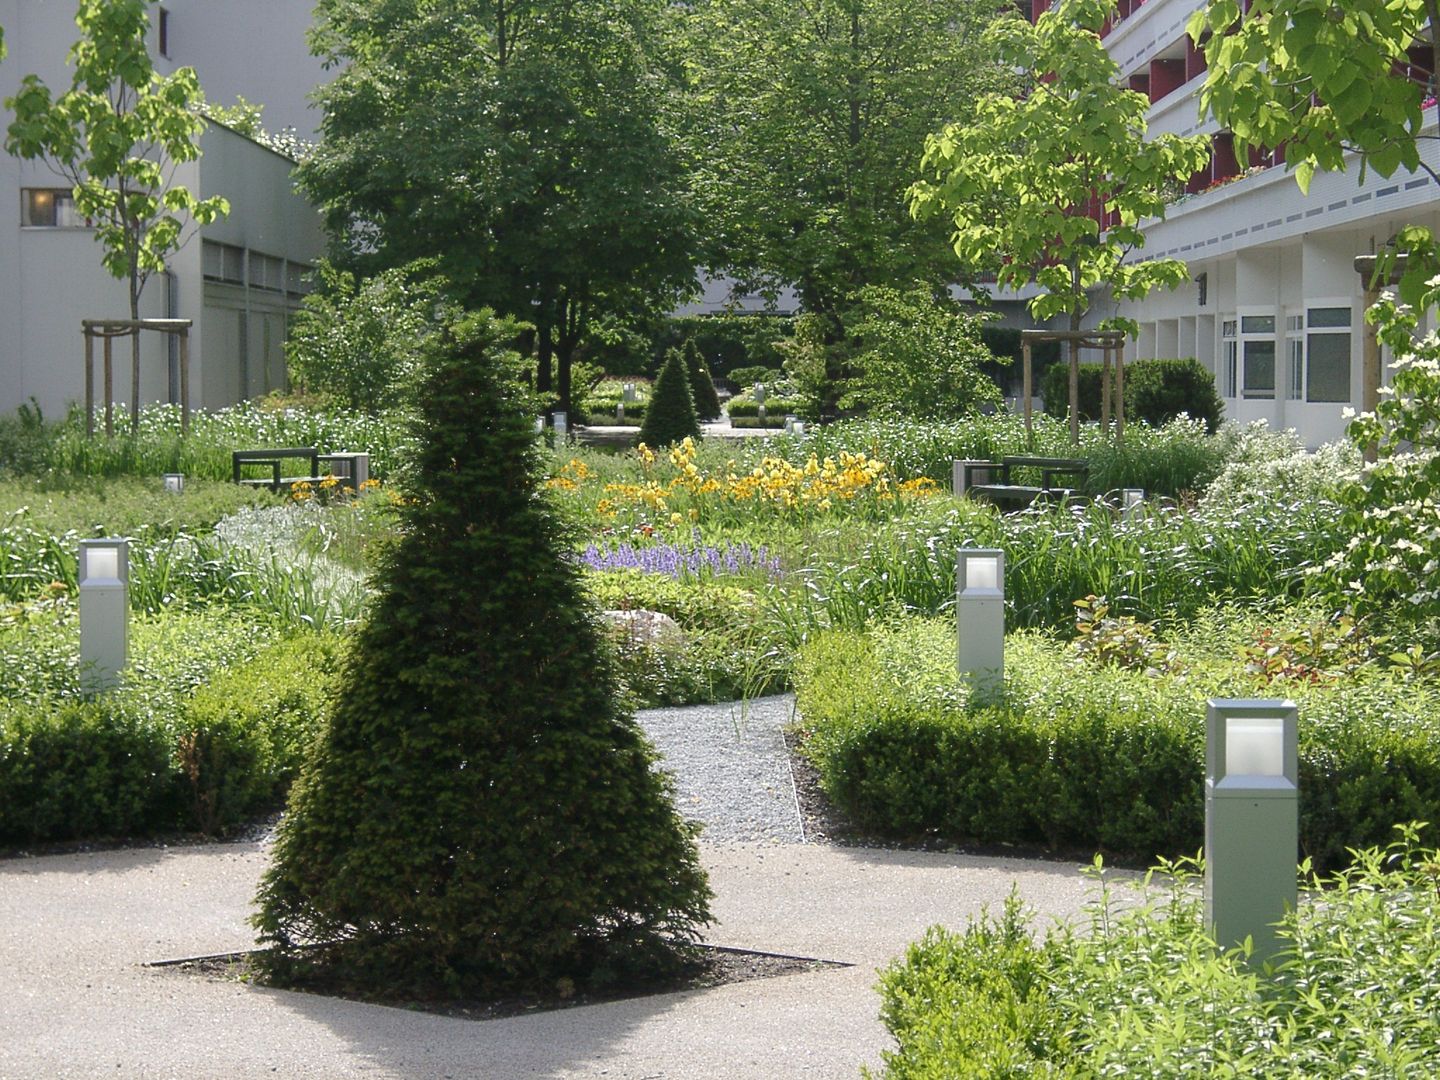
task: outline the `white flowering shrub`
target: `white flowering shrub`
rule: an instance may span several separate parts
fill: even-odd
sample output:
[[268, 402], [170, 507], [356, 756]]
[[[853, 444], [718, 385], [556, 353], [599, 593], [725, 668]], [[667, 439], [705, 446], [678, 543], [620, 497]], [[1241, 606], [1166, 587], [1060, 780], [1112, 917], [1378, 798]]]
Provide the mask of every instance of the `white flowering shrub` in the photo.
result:
[[1376, 411], [1355, 417], [1347, 432], [1357, 449], [1373, 448], [1375, 460], [1365, 465], [1357, 479], [1342, 489], [1345, 528], [1351, 535], [1345, 546], [1328, 560], [1323, 570], [1332, 587], [1360, 615], [1379, 613], [1417, 621], [1440, 616], [1440, 452], [1440, 339], [1436, 335], [1414, 336], [1418, 322], [1412, 310], [1387, 297], [1366, 315], [1394, 356], [1392, 385], [1383, 388]]

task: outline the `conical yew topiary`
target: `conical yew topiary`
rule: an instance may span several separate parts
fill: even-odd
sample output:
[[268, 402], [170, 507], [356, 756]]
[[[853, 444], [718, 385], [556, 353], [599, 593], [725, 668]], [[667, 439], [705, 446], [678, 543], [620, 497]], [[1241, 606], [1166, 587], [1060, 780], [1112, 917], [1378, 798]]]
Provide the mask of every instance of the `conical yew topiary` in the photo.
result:
[[694, 339], [688, 337], [682, 349], [697, 416], [699, 420], [715, 420], [721, 416], [721, 407], [711, 373]]
[[639, 438], [641, 442], [652, 448], [658, 448], [683, 441], [685, 437], [699, 438], [701, 434], [685, 362], [679, 350], [670, 349], [654, 384]]
[[709, 889], [693, 843], [694, 829], [677, 816], [667, 775], [655, 770], [653, 749], [618, 701], [615, 676], [554, 509], [537, 491], [541, 476], [531, 420], [500, 375], [514, 329], [485, 313], [436, 336], [428, 349], [418, 401], [418, 449], [398, 540], [385, 554], [376, 579], [379, 592], [348, 650], [325, 729], [309, 755], [275, 839], [273, 864], [261, 883], [256, 920], [272, 979], [302, 982], [315, 976], [420, 993], [491, 993], [533, 987], [672, 960], [708, 917]]

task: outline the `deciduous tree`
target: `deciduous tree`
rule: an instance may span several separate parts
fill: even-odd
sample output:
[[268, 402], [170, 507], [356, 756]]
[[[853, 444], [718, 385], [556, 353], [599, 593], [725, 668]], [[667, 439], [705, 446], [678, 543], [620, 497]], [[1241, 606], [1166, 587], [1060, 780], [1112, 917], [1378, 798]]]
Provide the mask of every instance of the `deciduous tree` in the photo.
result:
[[[82, 34], [68, 54], [73, 71], [70, 88], [56, 97], [39, 77], [27, 74], [18, 93], [4, 104], [16, 114], [7, 131], [6, 150], [25, 159], [44, 159], [72, 186], [77, 212], [94, 223], [105, 269], [128, 284], [129, 318], [138, 319], [142, 292], [151, 275], [164, 270], [167, 257], [184, 243], [189, 226], [208, 223], [228, 213], [228, 201], [219, 196], [201, 199], [173, 180], [175, 165], [197, 159], [203, 122], [195, 109], [203, 99], [195, 70], [186, 66], [165, 77], [155, 71], [146, 43], [153, 0], [81, 0], [75, 20]], [[132, 336], [132, 380], [138, 424], [139, 332]]]
[[966, 113], [978, 94], [1013, 84], [1015, 76], [982, 47], [982, 31], [1006, 5], [995, 0], [699, 0], [674, 9], [690, 83], [685, 124], [697, 198], [708, 235], [702, 261], [734, 276], [743, 288], [770, 292], [787, 283], [797, 289], [802, 308], [819, 320], [825, 342], [827, 407], [832, 407], [844, 370], [843, 319], [866, 285], [908, 286], [918, 280], [939, 288], [958, 276], [941, 227], [912, 220], [904, 206], [924, 137], [952, 116]]
[[301, 186], [325, 211], [340, 265], [368, 273], [431, 256], [471, 306], [487, 305], [536, 326], [539, 389], [550, 390], [551, 357], [558, 357], [557, 388], [562, 408], [570, 412], [570, 361], [596, 313], [667, 304], [693, 281], [690, 210], [683, 194], [681, 162], [661, 121], [669, 79], [657, 56], [661, 0], [393, 0], [384, 4], [320, 0], [312, 42], [315, 51], [342, 72], [318, 94], [325, 112], [320, 145], [300, 169]]
[[[1001, 19], [987, 32], [986, 43], [1004, 62], [1033, 74], [1028, 91], [1020, 95], [990, 94], [977, 101], [967, 120], [950, 124], [926, 140], [923, 179], [911, 188], [911, 208], [918, 218], [943, 213], [953, 224], [952, 248], [969, 274], [993, 273], [999, 285], [1017, 290], [1034, 282], [1044, 289], [1028, 303], [1031, 314], [1041, 322], [1062, 314], [1076, 330], [1090, 305], [1090, 291], [1105, 285], [1115, 297], [1138, 299], [1160, 286], [1173, 288], [1189, 278], [1185, 264], [1179, 260], [1134, 258], [1144, 244], [1143, 220], [1164, 215], [1167, 193], [1208, 161], [1208, 139], [1167, 135], [1146, 139], [1148, 98], [1116, 83], [1118, 71], [1097, 33], [1114, 8], [1113, 0], [1063, 0], [1032, 24], [1017, 18]], [[1093, 212], [1112, 214], [1112, 223], [1103, 231]]]

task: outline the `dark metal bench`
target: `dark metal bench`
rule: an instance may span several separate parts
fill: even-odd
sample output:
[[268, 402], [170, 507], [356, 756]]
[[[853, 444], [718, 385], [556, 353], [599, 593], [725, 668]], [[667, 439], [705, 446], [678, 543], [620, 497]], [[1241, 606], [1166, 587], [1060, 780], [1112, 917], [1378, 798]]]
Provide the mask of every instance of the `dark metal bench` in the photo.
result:
[[[232, 478], [234, 483], [249, 486], [265, 486], [278, 493], [282, 487], [288, 487], [301, 482], [313, 483], [318, 481], [320, 456], [315, 447], [291, 447], [232, 451]], [[308, 475], [282, 476], [282, 461], [297, 460], [308, 462]], [[245, 477], [241, 471], [248, 466], [269, 468], [271, 476], [262, 478]]]
[[[964, 463], [964, 489], [966, 493], [982, 496], [998, 504], [1012, 505], [1016, 508], [1026, 508], [1038, 499], [1059, 499], [1072, 497], [1075, 493], [1075, 487], [1059, 485], [1060, 478], [1073, 478], [1072, 483], [1082, 481], [1088, 474], [1088, 463], [1082, 459], [1044, 457], [1017, 455], [1004, 457], [1000, 462], [983, 462], [973, 461]], [[1035, 486], [1012, 483], [1012, 471], [1027, 468], [1040, 470], [1042, 484]]]

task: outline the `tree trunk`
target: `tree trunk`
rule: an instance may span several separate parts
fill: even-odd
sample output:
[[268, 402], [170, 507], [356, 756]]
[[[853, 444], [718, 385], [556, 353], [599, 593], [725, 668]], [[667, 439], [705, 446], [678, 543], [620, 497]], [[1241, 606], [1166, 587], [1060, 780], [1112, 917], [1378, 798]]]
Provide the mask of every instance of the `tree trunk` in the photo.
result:
[[[132, 434], [138, 434], [141, 404], [140, 397], [140, 341], [141, 331], [137, 325], [131, 332], [132, 369], [131, 406], [132, 410], [131, 423]], [[139, 321], [139, 286], [133, 270], [130, 281], [130, 318]]]
[[537, 326], [538, 338], [537, 361], [535, 387], [538, 393], [546, 396], [552, 389], [552, 359], [554, 350], [551, 325], [542, 322]]

